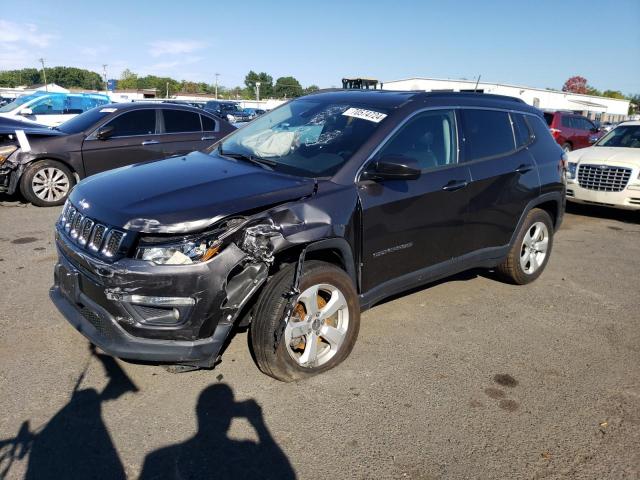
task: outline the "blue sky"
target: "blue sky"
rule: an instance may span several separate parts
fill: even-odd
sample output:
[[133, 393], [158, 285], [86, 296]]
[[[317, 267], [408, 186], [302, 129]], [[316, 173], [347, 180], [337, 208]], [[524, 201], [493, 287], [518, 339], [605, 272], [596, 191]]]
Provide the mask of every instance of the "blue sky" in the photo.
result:
[[118, 78], [125, 67], [139, 74], [169, 75], [179, 79], [213, 82], [215, 72], [220, 72], [220, 84], [230, 87], [241, 85], [248, 70], [265, 71], [275, 77], [293, 75], [304, 85], [337, 86], [343, 76], [358, 75], [388, 80], [417, 76], [444, 78], [474, 78], [480, 73], [483, 80], [559, 89], [567, 78], [579, 73], [595, 87], [640, 94], [640, 0], [618, 0], [612, 3], [591, 0], [535, 1], [422, 1], [416, 0], [370, 1], [265, 1], [132, 1], [82, 2], [22, 0], [14, 14], [0, 18], [0, 70], [38, 65], [37, 58], [44, 57], [48, 66], [60, 65], [77, 66], [101, 72], [105, 62], [110, 78]]

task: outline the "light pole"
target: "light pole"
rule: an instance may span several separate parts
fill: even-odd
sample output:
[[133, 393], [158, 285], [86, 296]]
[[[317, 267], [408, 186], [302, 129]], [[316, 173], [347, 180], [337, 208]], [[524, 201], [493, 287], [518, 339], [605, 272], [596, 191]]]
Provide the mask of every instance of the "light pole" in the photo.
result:
[[46, 71], [44, 62], [44, 58], [40, 58], [39, 61], [40, 61], [42, 65], [43, 77], [44, 77], [45, 91], [48, 91], [48, 86], [46, 78]]
[[220, 75], [220, 73], [215, 73], [215, 98], [217, 101], [218, 97], [218, 78]]
[[107, 64], [103, 64], [103, 76], [105, 84], [105, 93], [108, 89], [107, 80], [107, 71], [106, 69], [108, 65]]
[[260, 101], [260, 88], [261, 82], [256, 82], [256, 97], [257, 101]]

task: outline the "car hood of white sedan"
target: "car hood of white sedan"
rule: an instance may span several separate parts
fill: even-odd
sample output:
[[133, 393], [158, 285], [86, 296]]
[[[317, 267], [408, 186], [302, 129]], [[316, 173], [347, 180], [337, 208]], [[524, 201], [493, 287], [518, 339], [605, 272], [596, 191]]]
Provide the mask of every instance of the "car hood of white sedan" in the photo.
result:
[[570, 152], [568, 156], [569, 162], [601, 164], [614, 165], [626, 165], [634, 167], [640, 167], [640, 149], [636, 148], [610, 147], [603, 147], [595, 146]]

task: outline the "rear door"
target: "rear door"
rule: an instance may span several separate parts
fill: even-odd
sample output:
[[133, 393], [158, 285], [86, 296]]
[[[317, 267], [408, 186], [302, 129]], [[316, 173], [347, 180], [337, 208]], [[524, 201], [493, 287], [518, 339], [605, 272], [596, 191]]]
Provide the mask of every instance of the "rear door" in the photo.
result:
[[163, 120], [162, 133], [160, 136], [161, 147], [164, 157], [168, 157], [178, 155], [183, 155], [197, 150], [201, 150], [209, 146], [215, 142], [215, 132], [209, 132], [205, 135], [202, 130], [201, 118], [200, 114], [188, 110], [169, 108], [161, 108]]
[[163, 155], [157, 132], [157, 108], [149, 107], [124, 112], [99, 126], [113, 126], [114, 130], [112, 135], [106, 140], [97, 139], [95, 131], [87, 137], [83, 143], [82, 152], [83, 160], [87, 176], [103, 171], [140, 162], [162, 158]]
[[386, 155], [409, 157], [417, 161], [422, 168], [420, 178], [413, 180], [362, 181], [357, 185], [362, 207], [363, 239], [362, 261], [363, 265], [363, 291], [367, 291], [388, 281], [409, 273], [459, 257], [467, 251], [464, 221], [467, 209], [468, 197], [466, 186], [470, 180], [468, 166], [458, 164], [456, 117], [453, 110], [431, 110], [417, 114], [399, 129], [391, 139], [376, 154], [373, 160], [383, 160]]
[[523, 211], [530, 200], [534, 199], [539, 193], [539, 181], [535, 163], [527, 148], [533, 137], [525, 120], [523, 114], [496, 110], [472, 109], [464, 109], [460, 111], [463, 136], [464, 163], [470, 168], [471, 182], [468, 189], [469, 205], [467, 216], [467, 235], [474, 251], [506, 246], [509, 242]]

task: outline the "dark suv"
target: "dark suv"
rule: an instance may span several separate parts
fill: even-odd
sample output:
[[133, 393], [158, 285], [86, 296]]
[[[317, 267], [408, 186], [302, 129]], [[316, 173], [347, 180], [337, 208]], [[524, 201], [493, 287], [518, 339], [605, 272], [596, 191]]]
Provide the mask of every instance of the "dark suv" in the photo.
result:
[[587, 118], [583, 116], [569, 112], [557, 111], [559, 112], [545, 112], [544, 116], [552, 136], [565, 152], [579, 149], [589, 147], [599, 139], [602, 133], [598, 127]]
[[229, 101], [219, 101], [209, 101], [203, 106], [204, 110], [211, 112], [219, 117], [232, 123], [245, 122], [249, 121], [253, 119], [253, 114], [245, 110], [237, 103]]
[[541, 112], [514, 98], [468, 93], [427, 93], [353, 90], [324, 92], [293, 100], [235, 132], [209, 150], [97, 175], [75, 186], [56, 226], [56, 242], [59, 255], [51, 297], [65, 317], [96, 345], [114, 356], [195, 367], [213, 367], [234, 326], [249, 326], [251, 343], [260, 370], [280, 380], [300, 379], [330, 369], [346, 358], [357, 339], [361, 311], [394, 294], [470, 268], [494, 268], [510, 282], [523, 285], [539, 277], [549, 260], [554, 234], [563, 217], [565, 193], [563, 152], [550, 135]]

